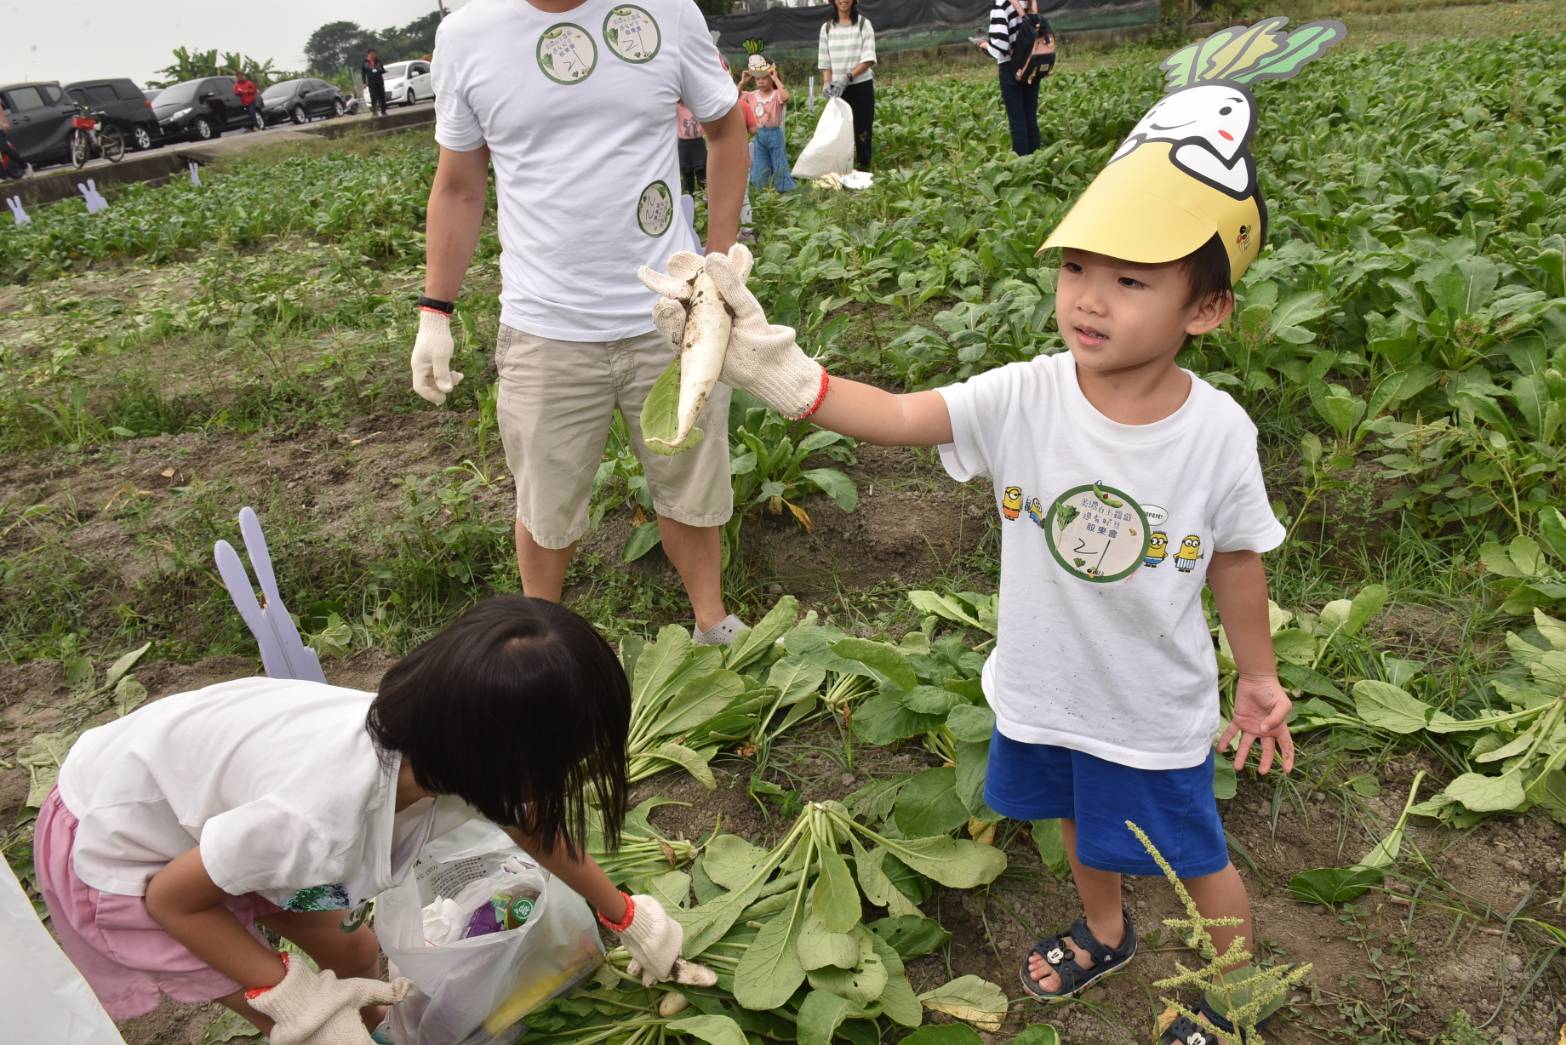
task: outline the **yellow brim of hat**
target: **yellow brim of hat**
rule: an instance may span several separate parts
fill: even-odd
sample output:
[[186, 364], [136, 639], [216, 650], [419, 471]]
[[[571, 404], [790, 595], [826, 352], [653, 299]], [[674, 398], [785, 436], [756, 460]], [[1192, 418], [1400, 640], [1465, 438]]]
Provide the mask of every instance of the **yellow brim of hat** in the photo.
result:
[[1052, 248], [1076, 248], [1140, 264], [1159, 264], [1178, 260], [1197, 250], [1216, 234], [1221, 236], [1230, 262], [1231, 282], [1236, 282], [1259, 252], [1264, 228], [1257, 196], [1237, 199], [1173, 166], [1167, 143], [1149, 142], [1103, 169], [1039, 248], [1039, 253]]

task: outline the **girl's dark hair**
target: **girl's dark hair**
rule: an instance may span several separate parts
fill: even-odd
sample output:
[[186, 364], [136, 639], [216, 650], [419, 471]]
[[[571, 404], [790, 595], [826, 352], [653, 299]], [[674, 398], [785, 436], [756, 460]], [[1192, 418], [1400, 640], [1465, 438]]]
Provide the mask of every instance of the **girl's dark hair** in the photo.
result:
[[367, 716], [367, 729], [384, 758], [398, 752], [410, 764], [417, 784], [432, 793], [457, 795], [498, 825], [521, 829], [548, 849], [561, 843], [580, 856], [587, 841], [588, 794], [601, 812], [605, 840], [616, 847], [627, 801], [626, 748], [631, 709], [629, 684], [614, 650], [584, 618], [554, 603], [510, 594], [484, 600], [387, 670]]
[[[850, 23], [854, 25], [858, 24], [860, 16], [859, 9], [859, 0], [852, 0], [850, 8]], [[832, 8], [831, 14], [826, 24], [830, 26], [838, 23], [838, 15], [835, 0], [830, 0]]]

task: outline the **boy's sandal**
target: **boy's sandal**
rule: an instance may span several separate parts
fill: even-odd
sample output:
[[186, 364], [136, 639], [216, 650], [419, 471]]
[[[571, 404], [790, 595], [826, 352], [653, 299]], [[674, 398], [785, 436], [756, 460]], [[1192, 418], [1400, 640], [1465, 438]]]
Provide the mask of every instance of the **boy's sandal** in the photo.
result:
[[[1223, 1037], [1215, 1037], [1209, 1030], [1175, 1009], [1168, 1009], [1161, 1016], [1159, 1022], [1165, 1024], [1157, 1045], [1236, 1045], [1244, 1045], [1248, 1038], [1244, 1031], [1237, 1032], [1233, 1024], [1225, 1017], [1212, 1008], [1205, 996], [1197, 1007], [1198, 1013], [1222, 1033]], [[1261, 1029], [1272, 1019], [1270, 1015], [1261, 1020], [1256, 1028]]]
[[[1020, 979], [1023, 987], [1034, 997], [1047, 1002], [1063, 1001], [1075, 996], [1097, 981], [1123, 967], [1135, 955], [1137, 939], [1129, 912], [1123, 910], [1125, 936], [1120, 947], [1111, 947], [1101, 942], [1091, 933], [1084, 918], [1077, 919], [1066, 933], [1040, 940], [1032, 946], [1021, 964]], [[1030, 974], [1028, 958], [1037, 953], [1056, 974], [1060, 982], [1054, 991], [1045, 990]], [[1086, 968], [1078, 965], [1067, 942], [1068, 938], [1090, 957], [1092, 964]]]

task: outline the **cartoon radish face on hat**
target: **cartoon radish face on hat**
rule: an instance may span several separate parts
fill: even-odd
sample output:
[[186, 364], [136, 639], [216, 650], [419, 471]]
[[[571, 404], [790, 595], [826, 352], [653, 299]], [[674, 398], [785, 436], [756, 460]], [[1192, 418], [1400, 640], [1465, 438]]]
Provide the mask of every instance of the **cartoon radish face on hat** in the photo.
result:
[[1201, 83], [1165, 96], [1144, 115], [1110, 160], [1118, 160], [1149, 140], [1171, 142], [1171, 160], [1186, 172], [1238, 197], [1249, 195], [1254, 190], [1254, 169], [1247, 147], [1255, 129], [1256, 111], [1254, 101], [1248, 91], [1236, 83]]
[[1184, 258], [1216, 237], [1228, 255], [1230, 284], [1236, 283], [1260, 251], [1267, 232], [1266, 206], [1259, 189], [1251, 147], [1257, 124], [1257, 108], [1250, 86], [1261, 80], [1290, 78], [1341, 40], [1347, 32], [1341, 22], [1323, 19], [1288, 30], [1286, 17], [1273, 16], [1247, 26], [1232, 26], [1180, 49], [1160, 64], [1166, 75], [1165, 96], [1152, 105], [1039, 249], [1074, 248], [1143, 264], [1161, 264]]

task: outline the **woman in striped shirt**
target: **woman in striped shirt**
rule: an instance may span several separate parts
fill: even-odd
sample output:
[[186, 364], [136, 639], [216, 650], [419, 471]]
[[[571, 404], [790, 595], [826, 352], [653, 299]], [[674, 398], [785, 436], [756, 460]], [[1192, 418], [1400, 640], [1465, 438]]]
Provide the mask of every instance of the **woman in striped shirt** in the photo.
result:
[[840, 94], [852, 109], [855, 140], [855, 168], [868, 171], [871, 167], [874, 112], [874, 90], [873, 69], [876, 59], [874, 32], [869, 20], [860, 15], [858, 0], [832, 0], [836, 16], [822, 25], [819, 39], [818, 66], [829, 95]]
[[[1031, 85], [1017, 81], [1017, 73], [1024, 55], [1013, 56], [1012, 50], [1026, 0], [993, 0], [987, 38], [975, 39], [977, 46], [998, 63], [1001, 98], [1007, 114], [1013, 151], [1020, 156], [1028, 155], [1037, 150], [1040, 144], [1037, 110], [1041, 79], [1037, 79]], [[1048, 21], [1043, 21], [1043, 29], [1049, 33]]]

